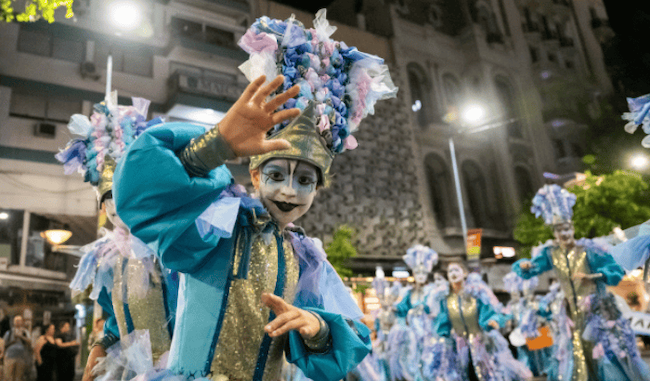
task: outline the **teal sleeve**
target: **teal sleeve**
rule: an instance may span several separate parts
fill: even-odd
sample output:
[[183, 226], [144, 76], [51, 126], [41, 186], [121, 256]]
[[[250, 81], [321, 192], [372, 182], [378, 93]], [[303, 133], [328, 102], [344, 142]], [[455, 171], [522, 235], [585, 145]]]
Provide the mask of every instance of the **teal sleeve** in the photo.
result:
[[118, 338], [120, 337], [119, 331], [117, 323], [113, 309], [111, 297], [107, 290], [103, 288], [100, 293], [97, 300], [103, 311], [108, 315], [105, 321], [103, 329], [104, 334], [106, 335], [110, 334]]
[[488, 303], [486, 304], [477, 299], [478, 312], [479, 316], [479, 324], [482, 329], [487, 332], [493, 329], [492, 327], [488, 325], [489, 321], [492, 320], [496, 321], [499, 325], [499, 327], [504, 327], [508, 320], [508, 315], [501, 314], [497, 312], [492, 305]]
[[131, 230], [132, 234], [156, 248], [164, 267], [182, 272], [192, 272], [198, 269], [218, 243], [218, 238], [210, 234], [204, 240], [198, 232], [195, 222], [197, 218], [218, 196], [225, 188], [233, 183], [232, 177], [225, 165], [212, 170], [207, 177], [190, 177], [176, 154], [194, 138], [199, 136], [205, 132], [204, 128], [186, 123], [167, 123], [146, 130], [130, 147], [118, 165], [114, 177], [113, 192], [118, 214]]
[[336, 381], [346, 378], [346, 374], [354, 369], [366, 356], [371, 351], [370, 331], [366, 326], [358, 322], [343, 318], [341, 315], [329, 313], [323, 310], [314, 308], [304, 308], [319, 314], [328, 325], [330, 329], [331, 339], [331, 347], [323, 353], [317, 353], [311, 352], [306, 348], [300, 335], [297, 331], [290, 331], [286, 348], [286, 355], [287, 361], [298, 366], [309, 380]]
[[622, 267], [616, 263], [611, 254], [604, 252], [595, 251], [587, 248], [587, 256], [590, 268], [593, 273], [599, 273], [603, 274], [602, 280], [608, 285], [613, 286], [618, 285], [622, 279], [625, 273]]
[[407, 316], [408, 312], [412, 307], [411, 302], [411, 290], [410, 290], [405, 293], [405, 294], [400, 302], [395, 305], [396, 311], [396, 316], [399, 317], [403, 318]]
[[441, 337], [449, 337], [451, 332], [451, 323], [449, 317], [446, 298], [440, 301], [440, 306], [439, 313], [435, 317], [433, 321], [433, 331], [437, 333]]
[[[519, 276], [525, 279], [529, 279], [540, 274], [550, 270], [553, 268], [552, 263], [550, 257], [550, 252], [551, 246], [542, 249], [541, 253], [537, 256], [531, 260], [527, 259], [521, 259], [516, 262], [512, 266], [512, 270]], [[532, 265], [530, 269], [526, 270], [522, 269], [520, 264], [526, 261], [530, 261]]]

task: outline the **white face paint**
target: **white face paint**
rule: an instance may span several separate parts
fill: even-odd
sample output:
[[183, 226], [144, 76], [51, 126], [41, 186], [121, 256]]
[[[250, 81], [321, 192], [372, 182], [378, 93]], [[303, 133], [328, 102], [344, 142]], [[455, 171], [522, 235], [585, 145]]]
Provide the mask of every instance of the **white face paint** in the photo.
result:
[[420, 285], [421, 285], [427, 282], [428, 277], [428, 273], [424, 267], [425, 266], [419, 266], [414, 269], [414, 278], [416, 283]]
[[569, 222], [558, 224], [554, 225], [553, 229], [554, 231], [554, 235], [560, 246], [567, 248], [572, 248], [576, 243], [575, 239], [575, 235], [573, 223]]
[[463, 281], [465, 277], [465, 273], [463, 269], [459, 264], [453, 263], [448, 266], [447, 273], [448, 279], [450, 283], [457, 283]]
[[273, 159], [263, 164], [261, 168], [259, 188], [259, 195], [263, 204], [281, 227], [293, 222], [306, 213], [311, 206], [317, 192], [318, 170], [315, 166], [302, 161], [285, 159]]
[[115, 202], [113, 198], [109, 198], [104, 201], [104, 203], [106, 210], [107, 217], [114, 227], [118, 227], [129, 230], [126, 225], [117, 214], [116, 209]]

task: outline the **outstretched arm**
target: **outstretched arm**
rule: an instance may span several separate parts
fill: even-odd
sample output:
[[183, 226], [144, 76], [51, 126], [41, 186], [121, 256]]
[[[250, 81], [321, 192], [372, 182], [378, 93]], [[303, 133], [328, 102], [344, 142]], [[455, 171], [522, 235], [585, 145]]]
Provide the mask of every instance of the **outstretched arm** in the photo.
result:
[[550, 256], [551, 247], [545, 247], [541, 252], [541, 253], [531, 260], [527, 259], [520, 259], [512, 265], [512, 270], [519, 276], [525, 279], [529, 279], [540, 274], [550, 270], [553, 268]]

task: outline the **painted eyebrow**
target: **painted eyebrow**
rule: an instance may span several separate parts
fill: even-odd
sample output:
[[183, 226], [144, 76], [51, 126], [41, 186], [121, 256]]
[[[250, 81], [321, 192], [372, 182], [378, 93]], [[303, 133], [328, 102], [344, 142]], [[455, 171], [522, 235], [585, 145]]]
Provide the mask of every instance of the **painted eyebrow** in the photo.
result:
[[288, 169], [278, 164], [268, 164], [264, 166], [263, 172], [268, 169], [269, 170], [280, 170], [285, 171]]

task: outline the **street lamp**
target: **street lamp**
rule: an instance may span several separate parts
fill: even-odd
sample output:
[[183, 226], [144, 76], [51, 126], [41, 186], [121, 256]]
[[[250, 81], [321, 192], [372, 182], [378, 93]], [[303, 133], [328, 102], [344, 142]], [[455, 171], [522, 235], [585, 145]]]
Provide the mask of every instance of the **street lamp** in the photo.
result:
[[121, 31], [129, 32], [134, 30], [142, 24], [142, 13], [140, 5], [136, 2], [131, 0], [117, 0], [108, 4], [108, 18], [113, 26], [114, 26]]
[[642, 171], [646, 169], [650, 163], [650, 161], [647, 156], [646, 156], [642, 154], [635, 154], [630, 160], [630, 165], [635, 169], [639, 171]]

